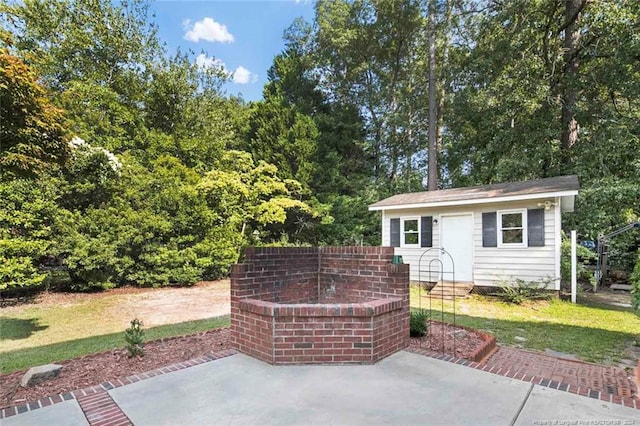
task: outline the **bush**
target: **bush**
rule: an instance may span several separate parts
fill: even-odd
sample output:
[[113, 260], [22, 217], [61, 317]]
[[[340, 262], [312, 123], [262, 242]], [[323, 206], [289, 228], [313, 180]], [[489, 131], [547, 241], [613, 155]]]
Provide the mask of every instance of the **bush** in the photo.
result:
[[125, 340], [127, 344], [126, 347], [130, 357], [137, 356], [144, 356], [144, 332], [142, 328], [143, 324], [142, 322], [136, 318], [130, 322], [130, 327], [125, 330]]
[[640, 309], [640, 250], [638, 250], [636, 260], [635, 266], [632, 273], [630, 277], [630, 283], [632, 287], [631, 293], [632, 295], [632, 302], [633, 308], [637, 310]]
[[421, 337], [427, 335], [427, 315], [426, 311], [422, 310], [416, 311], [410, 311], [410, 337]]
[[[588, 283], [593, 286], [595, 285], [595, 277], [592, 271], [588, 270], [586, 266], [597, 258], [596, 254], [578, 243], [576, 248], [577, 260], [577, 281]], [[561, 282], [564, 284], [570, 284], [571, 278], [571, 240], [563, 235], [561, 245]]]
[[26, 287], [35, 287], [41, 285], [46, 276], [35, 265], [34, 259], [38, 257], [41, 253], [41, 249], [37, 241], [26, 241], [16, 238], [14, 239], [0, 239], [0, 291], [16, 289]]
[[520, 279], [516, 279], [514, 284], [510, 283], [501, 286], [501, 288], [497, 295], [500, 299], [508, 303], [521, 304], [527, 300], [548, 300], [551, 296], [546, 290], [547, 286], [550, 282], [550, 279], [531, 282], [526, 282]]

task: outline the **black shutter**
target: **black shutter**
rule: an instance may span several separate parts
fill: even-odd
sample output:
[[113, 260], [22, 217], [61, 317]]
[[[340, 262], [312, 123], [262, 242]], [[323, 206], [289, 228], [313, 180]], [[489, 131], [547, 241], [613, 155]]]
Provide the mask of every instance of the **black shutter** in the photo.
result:
[[432, 216], [422, 216], [421, 219], [421, 247], [432, 247], [432, 234], [433, 220]]
[[488, 212], [482, 214], [482, 227], [483, 243], [483, 247], [497, 247], [497, 212]]
[[539, 247], [545, 245], [544, 228], [544, 217], [545, 209], [531, 209], [527, 211], [528, 245], [530, 247]]
[[393, 218], [391, 219], [390, 220], [390, 245], [393, 247], [400, 247], [400, 219], [398, 218]]

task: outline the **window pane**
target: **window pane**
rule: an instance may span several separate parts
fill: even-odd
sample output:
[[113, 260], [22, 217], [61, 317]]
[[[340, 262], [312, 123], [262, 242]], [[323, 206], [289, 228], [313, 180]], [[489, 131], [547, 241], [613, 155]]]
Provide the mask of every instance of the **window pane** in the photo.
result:
[[418, 234], [416, 233], [405, 233], [405, 244], [418, 244]]
[[514, 229], [512, 230], [503, 230], [502, 233], [502, 242], [506, 244], [521, 243], [523, 242], [523, 233], [522, 229]]
[[407, 232], [412, 232], [410, 231], [417, 232], [418, 230], [418, 220], [407, 220], [405, 221], [404, 222], [404, 231]]
[[502, 217], [502, 228], [521, 228], [522, 226], [522, 214], [520, 213], [512, 213], [508, 214], [503, 214]]

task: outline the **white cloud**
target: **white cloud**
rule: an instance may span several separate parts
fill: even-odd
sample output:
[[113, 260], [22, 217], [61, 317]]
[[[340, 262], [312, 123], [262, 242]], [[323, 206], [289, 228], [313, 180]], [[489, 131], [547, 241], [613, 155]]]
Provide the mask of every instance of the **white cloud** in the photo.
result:
[[228, 76], [236, 84], [248, 84], [257, 82], [258, 76], [242, 66], [238, 66], [234, 71], [228, 69], [222, 60], [208, 56], [204, 53], [200, 53], [195, 60], [195, 64], [202, 69], [213, 68], [217, 68]]
[[251, 72], [243, 66], [238, 66], [233, 73], [233, 82], [237, 84], [242, 84], [255, 83], [257, 80], [257, 75]]
[[226, 26], [217, 22], [209, 17], [205, 17], [201, 21], [197, 21], [192, 26], [190, 20], [186, 20], [182, 23], [187, 31], [184, 36], [185, 39], [193, 42], [197, 42], [201, 40], [212, 42], [230, 43], [234, 41], [234, 37], [228, 30]]
[[212, 57], [207, 56], [205, 53], [200, 53], [196, 58], [195, 62], [198, 67], [203, 68], [210, 68], [214, 67], [226, 71], [226, 67], [223, 61], [219, 59]]

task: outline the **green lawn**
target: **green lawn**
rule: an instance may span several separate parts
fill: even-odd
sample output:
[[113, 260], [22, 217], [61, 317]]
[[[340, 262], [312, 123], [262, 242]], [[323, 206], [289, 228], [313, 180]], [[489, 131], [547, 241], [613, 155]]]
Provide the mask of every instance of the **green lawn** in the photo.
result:
[[[550, 349], [571, 354], [588, 361], [603, 363], [614, 363], [627, 355], [626, 349], [640, 340], [640, 317], [630, 309], [601, 305], [585, 300], [576, 305], [558, 300], [520, 305], [510, 305], [491, 297], [474, 296], [457, 302], [455, 320], [457, 324], [487, 331], [495, 335], [499, 343], [507, 345], [519, 344], [526, 348], [538, 350]], [[103, 297], [74, 300], [70, 302], [28, 305], [4, 309], [0, 311], [0, 374], [124, 346], [123, 332], [131, 318], [119, 310], [126, 296], [107, 294]], [[227, 316], [145, 328], [147, 340], [200, 332], [229, 325]], [[431, 306], [433, 319], [453, 322], [453, 304], [433, 301]], [[421, 307], [417, 288], [412, 288], [412, 308]], [[422, 299], [422, 308], [429, 308], [428, 299]], [[161, 303], [157, 308], [159, 313], [164, 313]], [[515, 341], [516, 336], [526, 339], [522, 342]]]
[[[123, 331], [114, 333], [72, 340], [40, 346], [23, 348], [0, 352], [0, 373], [7, 373], [28, 368], [34, 366], [59, 361], [84, 355], [124, 347]], [[168, 337], [197, 333], [229, 325], [229, 316], [191, 321], [181, 323], [166, 325], [145, 329], [145, 336], [147, 341]], [[33, 332], [33, 326], [27, 321], [17, 321], [0, 317], [0, 336], [3, 341], [22, 335]]]
[[[586, 361], [609, 364], [627, 356], [626, 349], [635, 343], [640, 345], [640, 318], [632, 309], [596, 304], [580, 298], [577, 305], [556, 299], [547, 302], [533, 302], [520, 305], [507, 304], [495, 298], [474, 295], [470, 298], [457, 300], [455, 308], [457, 324], [486, 331], [494, 335], [500, 344], [509, 345], [519, 344], [526, 348], [538, 350], [550, 349], [574, 355]], [[437, 320], [453, 322], [453, 302], [432, 301], [431, 305], [432, 317]], [[413, 308], [429, 309], [429, 300], [423, 298], [421, 305], [418, 290], [414, 287], [411, 294], [411, 304]], [[526, 339], [523, 343], [515, 340], [516, 336]]]
[[196, 333], [229, 325], [229, 317], [225, 315], [225, 297], [229, 292], [227, 280], [192, 287], [175, 289], [122, 290], [88, 294], [42, 293], [33, 303], [0, 308], [0, 373], [5, 373], [43, 364], [108, 350], [125, 347], [124, 332], [133, 318], [140, 318], [144, 323], [145, 336], [147, 340]]

